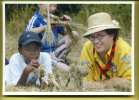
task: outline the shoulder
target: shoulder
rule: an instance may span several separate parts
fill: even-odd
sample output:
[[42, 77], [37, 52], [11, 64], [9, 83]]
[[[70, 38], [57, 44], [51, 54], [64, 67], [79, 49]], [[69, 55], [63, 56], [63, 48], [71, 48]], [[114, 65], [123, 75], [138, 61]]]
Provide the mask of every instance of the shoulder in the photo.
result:
[[33, 15], [31, 19], [32, 20], [36, 19], [40, 16], [39, 15], [37, 10]]
[[131, 50], [131, 46], [125, 41], [121, 38], [119, 38], [116, 43], [117, 49], [118, 52], [123, 53], [129, 53]]
[[82, 49], [81, 56], [85, 56], [86, 54], [86, 56], [91, 54], [91, 52], [93, 49], [93, 45], [91, 41], [89, 40], [85, 42]]
[[35, 11], [33, 16], [37, 17], [41, 16], [39, 12], [39, 10], [38, 10], [36, 11]]
[[81, 64], [85, 64], [88, 63], [92, 64], [93, 58], [94, 58], [93, 54], [92, 50], [93, 52], [93, 45], [91, 41], [89, 40], [85, 42], [80, 56], [80, 60]]
[[84, 49], [89, 49], [93, 48], [93, 45], [91, 41], [89, 40], [85, 42], [83, 46]]
[[39, 20], [40, 20], [41, 16], [39, 12], [40, 11], [36, 11], [33, 15], [31, 19], [30, 18], [30, 22], [35, 22]]
[[119, 38], [117, 42], [117, 46], [116, 55], [121, 58], [118, 59], [123, 62], [130, 63], [131, 61], [131, 46], [125, 41], [121, 38]]
[[44, 18], [45, 17], [41, 15], [40, 11], [36, 11], [34, 14], [34, 16], [38, 18], [38, 20], [43, 20]]
[[40, 64], [44, 64], [44, 66], [48, 67], [46, 68], [51, 67], [52, 60], [50, 55], [49, 54], [49, 53], [44, 52], [40, 52], [40, 55], [39, 60]]
[[21, 54], [19, 53], [14, 53], [11, 57], [11, 59], [17, 59], [15, 60], [22, 58]]
[[40, 52], [40, 57], [42, 58], [46, 58], [51, 59], [51, 57], [49, 53], [45, 52]]
[[20, 64], [20, 65], [24, 63], [24, 61], [23, 57], [20, 53], [16, 53], [12, 55], [10, 59], [9, 64]]

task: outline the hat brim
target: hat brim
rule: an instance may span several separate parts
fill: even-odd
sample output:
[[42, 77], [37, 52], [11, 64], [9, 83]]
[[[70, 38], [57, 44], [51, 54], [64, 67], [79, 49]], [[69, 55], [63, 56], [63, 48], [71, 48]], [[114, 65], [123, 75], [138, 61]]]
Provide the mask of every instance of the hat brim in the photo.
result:
[[111, 25], [107, 25], [109, 26], [104, 26], [92, 28], [88, 29], [88, 31], [82, 36], [84, 37], [88, 37], [88, 36], [97, 32], [102, 31], [108, 29], [120, 29], [120, 27], [119, 26]]
[[31, 43], [37, 43], [39, 47], [40, 45], [40, 48], [42, 44], [41, 41], [34, 39], [29, 39], [29, 40], [23, 43], [22, 42], [22, 46], [25, 46]]

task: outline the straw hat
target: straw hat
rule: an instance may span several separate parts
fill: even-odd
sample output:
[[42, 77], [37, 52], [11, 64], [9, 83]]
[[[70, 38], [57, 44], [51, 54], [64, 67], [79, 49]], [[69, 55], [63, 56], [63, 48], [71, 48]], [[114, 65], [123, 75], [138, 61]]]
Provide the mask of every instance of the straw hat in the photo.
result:
[[97, 32], [107, 29], [119, 29], [120, 28], [119, 24], [116, 20], [112, 20], [111, 16], [107, 13], [103, 12], [99, 12], [101, 13], [97, 13], [92, 15], [88, 18], [88, 27], [87, 32], [82, 36], [86, 36], [85, 37], [90, 35], [96, 32]]

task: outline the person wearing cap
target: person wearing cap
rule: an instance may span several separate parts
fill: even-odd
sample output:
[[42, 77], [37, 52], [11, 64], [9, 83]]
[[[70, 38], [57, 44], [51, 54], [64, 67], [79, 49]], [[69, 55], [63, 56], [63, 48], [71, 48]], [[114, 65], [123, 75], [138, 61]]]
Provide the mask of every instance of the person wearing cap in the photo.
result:
[[[44, 69], [44, 74], [43, 79], [46, 83], [48, 79], [48, 77], [53, 75], [52, 68], [52, 63], [50, 55], [48, 53], [40, 52], [41, 44], [42, 46], [41, 40], [38, 35], [33, 33], [34, 32], [23, 32], [20, 37], [18, 43], [18, 50], [19, 52], [12, 55], [12, 57], [10, 59], [9, 63], [5, 68], [5, 80], [6, 86], [10, 86], [27, 85], [41, 85], [40, 75], [38, 74], [36, 74], [35, 70], [39, 70], [41, 65]], [[56, 83], [55, 79], [54, 82], [55, 83]]]
[[[81, 65], [80, 70], [84, 76], [83, 81], [84, 79], [84, 87], [89, 86], [89, 88], [93, 87], [93, 82], [94, 84], [97, 82], [102, 82], [102, 85], [107, 87], [108, 83], [111, 86], [118, 87], [131, 88], [131, 83], [130, 85], [131, 77], [131, 48], [129, 44], [120, 37], [118, 36], [120, 28], [119, 23], [115, 20], [112, 19], [111, 15], [105, 12], [101, 12], [91, 15], [88, 19], [88, 29], [84, 36], [90, 40], [86, 41], [81, 52], [80, 59]], [[126, 87], [127, 85], [128, 83], [128, 87]], [[106, 85], [105, 83], [106, 81]]]

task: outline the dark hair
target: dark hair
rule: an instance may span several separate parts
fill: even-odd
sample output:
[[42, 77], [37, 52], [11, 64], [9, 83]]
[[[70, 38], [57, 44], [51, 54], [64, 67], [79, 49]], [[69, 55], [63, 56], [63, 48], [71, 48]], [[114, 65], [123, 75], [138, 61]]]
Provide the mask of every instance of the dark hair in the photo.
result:
[[115, 42], [118, 37], [119, 33], [119, 29], [107, 29], [105, 30], [108, 35], [113, 35], [114, 37], [113, 39]]
[[22, 44], [18, 44], [18, 48], [22, 48]]

